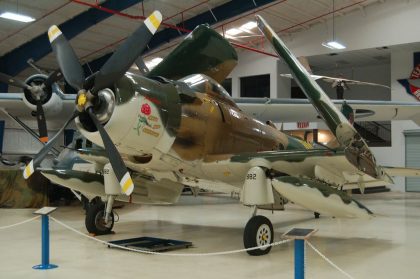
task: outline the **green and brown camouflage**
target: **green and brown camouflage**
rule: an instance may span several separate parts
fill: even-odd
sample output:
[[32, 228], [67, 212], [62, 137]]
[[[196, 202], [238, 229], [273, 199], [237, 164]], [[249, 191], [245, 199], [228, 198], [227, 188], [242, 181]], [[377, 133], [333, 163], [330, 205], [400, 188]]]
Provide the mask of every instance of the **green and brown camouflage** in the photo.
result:
[[[340, 197], [340, 198], [344, 203], [349, 204], [355, 200], [344, 192], [331, 187], [331, 186], [325, 183], [305, 178], [301, 178], [288, 176], [284, 176], [280, 177], [275, 177], [274, 179], [287, 183], [292, 184], [297, 187], [300, 187], [307, 186], [311, 188], [316, 188], [324, 197], [328, 197], [332, 195], [336, 195]], [[359, 207], [368, 210], [369, 213], [373, 213], [369, 210], [364, 206], [359, 203], [357, 203]]]
[[224, 80], [237, 64], [238, 57], [236, 52], [230, 43], [222, 37], [219, 33], [212, 29], [207, 25], [199, 25], [160, 63], [147, 74], [148, 77], [160, 76], [174, 80], [179, 79], [192, 74], [203, 74], [208, 76], [219, 82]]
[[[325, 203], [326, 207], [322, 206], [315, 206], [313, 210], [320, 210], [320, 213], [328, 213], [332, 208], [337, 207], [332, 211], [336, 211], [337, 216], [342, 217], [349, 216], [368, 217], [373, 214], [369, 209], [344, 192], [334, 188], [323, 182], [308, 178], [287, 176], [273, 177], [273, 186], [281, 193], [288, 192], [285, 197], [290, 197], [294, 195], [292, 194], [295, 190], [299, 192], [302, 199], [301, 201], [294, 199], [298, 204], [304, 200], [305, 193], [311, 196], [313, 200], [319, 199], [320, 202], [331, 203], [331, 209]], [[323, 198], [318, 199], [322, 194]], [[315, 205], [309, 205], [310, 208]], [[289, 188], [289, 191], [285, 190]]]
[[262, 17], [256, 16], [258, 26], [261, 31], [266, 37], [272, 45], [277, 54], [282, 57], [290, 69], [294, 78], [313, 105], [322, 117], [332, 132], [336, 137], [339, 143], [346, 148], [346, 155], [351, 162], [362, 171], [374, 177], [379, 177], [380, 173], [376, 165], [376, 161], [371, 151], [366, 143], [343, 114], [336, 108], [326, 94], [296, 58], [285, 45], [273, 30], [265, 21]]

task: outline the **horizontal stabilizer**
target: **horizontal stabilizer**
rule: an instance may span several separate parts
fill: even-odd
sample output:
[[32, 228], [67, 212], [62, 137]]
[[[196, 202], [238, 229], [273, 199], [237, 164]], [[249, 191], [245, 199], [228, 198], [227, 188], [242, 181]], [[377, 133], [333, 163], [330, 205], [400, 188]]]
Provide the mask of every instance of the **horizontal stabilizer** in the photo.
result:
[[338, 217], [356, 218], [369, 218], [373, 213], [367, 208], [343, 192], [333, 188], [328, 185], [321, 182], [310, 179], [288, 176], [274, 178], [272, 181], [272, 185], [277, 192], [289, 200], [299, 205], [312, 211], [327, 215]]

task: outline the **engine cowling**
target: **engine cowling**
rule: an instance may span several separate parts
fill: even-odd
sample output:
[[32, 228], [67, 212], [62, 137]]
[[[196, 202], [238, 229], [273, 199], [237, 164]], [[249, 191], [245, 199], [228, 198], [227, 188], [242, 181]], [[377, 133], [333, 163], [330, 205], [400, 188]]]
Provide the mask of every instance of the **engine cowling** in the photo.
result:
[[[135, 155], [140, 155], [151, 154], [154, 147], [163, 152], [167, 152], [175, 139], [175, 130], [178, 128], [181, 115], [181, 111], [178, 94], [175, 88], [172, 84], [166, 84], [143, 77], [128, 74], [117, 82], [113, 88], [107, 88], [98, 92], [99, 101], [94, 106], [94, 112], [119, 150], [120, 152]], [[99, 133], [85, 112], [82, 112], [80, 116], [75, 119], [76, 126], [85, 137], [99, 146], [104, 146]]]
[[[58, 85], [54, 83], [51, 87], [45, 87], [41, 96], [41, 102], [46, 116], [53, 116], [58, 114], [62, 110], [63, 106], [62, 99], [55, 93], [59, 92], [63, 94], [61, 90]], [[35, 97], [32, 92], [25, 88], [24, 92], [24, 96], [23, 100], [26, 106], [33, 111], [36, 111], [36, 101]], [[42, 85], [48, 77], [42, 74], [37, 74], [29, 77], [25, 82], [30, 85]]]

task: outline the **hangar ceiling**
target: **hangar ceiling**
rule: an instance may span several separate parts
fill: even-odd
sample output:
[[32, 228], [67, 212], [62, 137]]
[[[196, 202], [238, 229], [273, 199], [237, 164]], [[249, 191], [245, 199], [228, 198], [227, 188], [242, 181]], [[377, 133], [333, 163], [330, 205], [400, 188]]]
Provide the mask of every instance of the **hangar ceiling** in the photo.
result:
[[[222, 33], [232, 28], [237, 28], [253, 19], [257, 12], [267, 19], [276, 31], [281, 35], [292, 34], [309, 29], [315, 25], [324, 23], [332, 17], [332, 0], [235, 0], [231, 1], [217, 0], [189, 0], [181, 1], [159, 0], [108, 0], [104, 1], [92, 0], [33, 0], [29, 1], [5, 0], [0, 2], [0, 12], [6, 11], [19, 12], [36, 18], [35, 22], [25, 24], [4, 19], [0, 19], [0, 69], [6, 72], [14, 70], [13, 75], [24, 78], [33, 73], [33, 69], [24, 65], [12, 65], [19, 57], [19, 49], [26, 46], [31, 54], [41, 56], [37, 64], [45, 68], [56, 69], [57, 65], [50, 48], [41, 54], [42, 46], [36, 43], [37, 38], [44, 36], [49, 26], [54, 24], [63, 26], [71, 24], [68, 28], [73, 35], [70, 41], [81, 61], [90, 65], [94, 68], [101, 62], [101, 58], [113, 51], [117, 45], [137, 27], [141, 19], [156, 9], [160, 10], [164, 17], [165, 26], [161, 26], [155, 40], [150, 43], [150, 47], [144, 55], [146, 62], [156, 57], [164, 57], [181, 40], [188, 30], [200, 23], [208, 23], [214, 27]], [[335, 0], [335, 16], [342, 16], [349, 13], [362, 10], [367, 6], [380, 4], [381, 0]], [[257, 48], [261, 39], [256, 29], [252, 29], [248, 32], [233, 35], [228, 39], [232, 42], [249, 47]], [[89, 13], [84, 24], [79, 18]], [[102, 17], [93, 17], [92, 13], [107, 15]], [[7, 62], [7, 66], [1, 64], [2, 60]], [[6, 60], [7, 56], [14, 59]]]

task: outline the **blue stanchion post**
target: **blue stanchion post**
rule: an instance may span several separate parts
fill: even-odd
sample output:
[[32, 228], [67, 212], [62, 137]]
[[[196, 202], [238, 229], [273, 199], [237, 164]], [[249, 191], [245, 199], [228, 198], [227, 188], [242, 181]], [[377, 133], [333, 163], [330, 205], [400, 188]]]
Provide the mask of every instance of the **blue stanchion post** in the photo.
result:
[[41, 256], [41, 260], [42, 260], [40, 265], [33, 266], [33, 269], [38, 269], [42, 270], [49, 269], [57, 268], [59, 266], [52, 264], [50, 264], [49, 259], [49, 249], [50, 251], [49, 242], [49, 218], [48, 214], [52, 212], [51, 210], [50, 212], [42, 214], [43, 213], [37, 213], [36, 211], [36, 214], [40, 214], [42, 219], [41, 230], [41, 250], [42, 248]]
[[294, 249], [295, 273], [295, 279], [304, 279], [305, 275], [305, 268], [304, 264], [305, 254], [305, 240], [301, 239], [295, 239], [294, 242]]
[[305, 279], [305, 241], [310, 238], [313, 234], [317, 232], [317, 229], [308, 229], [298, 228], [294, 228], [283, 234], [283, 237], [294, 240], [294, 254], [295, 268], [294, 266], [295, 272], [295, 279]]

